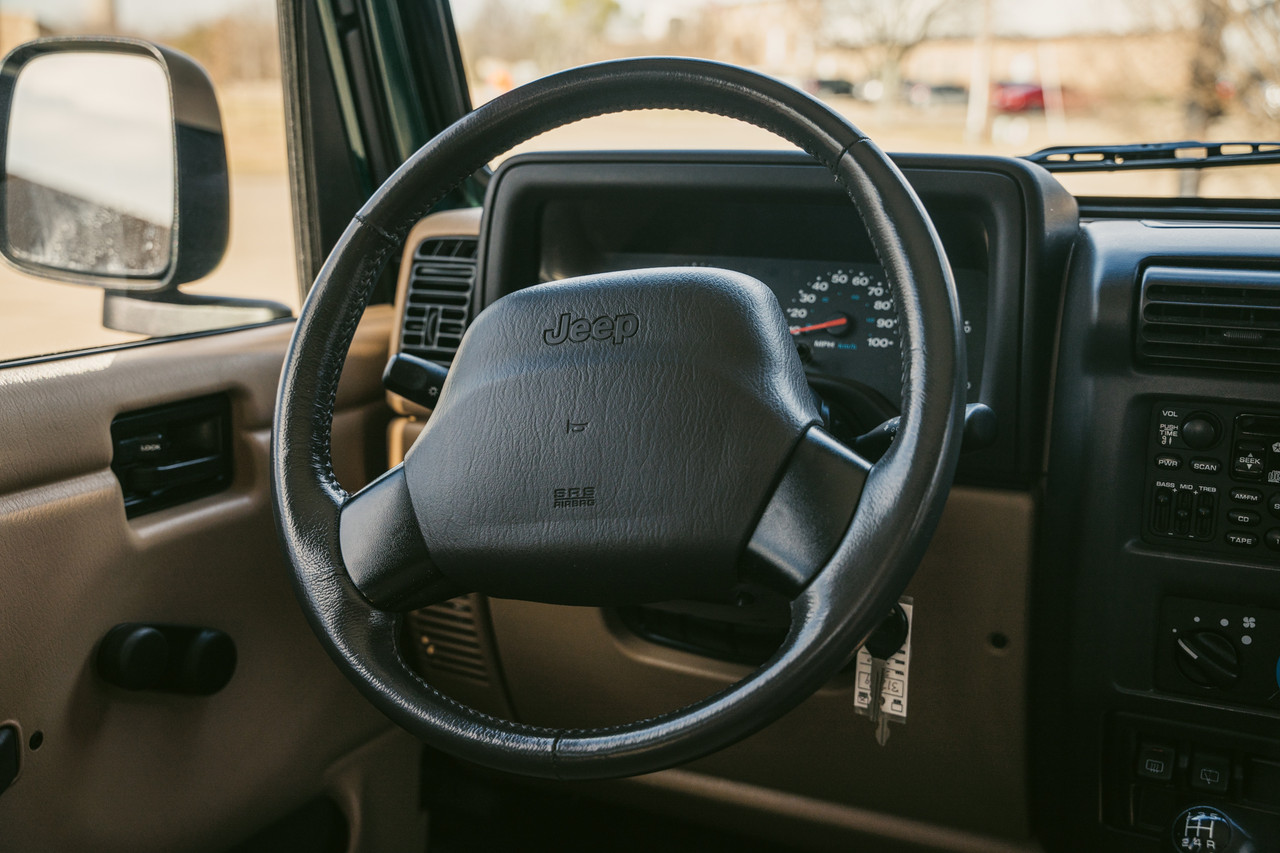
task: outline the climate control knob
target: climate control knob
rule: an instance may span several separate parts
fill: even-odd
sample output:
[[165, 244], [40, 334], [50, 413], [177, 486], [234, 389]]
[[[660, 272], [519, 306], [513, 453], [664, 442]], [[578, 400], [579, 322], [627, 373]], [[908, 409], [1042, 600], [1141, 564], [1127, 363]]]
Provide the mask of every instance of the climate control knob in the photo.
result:
[[1216, 419], [1205, 413], [1193, 413], [1184, 420], [1180, 428], [1180, 435], [1184, 443], [1193, 450], [1204, 450], [1208, 449], [1217, 443], [1219, 438], [1219, 428]]
[[1223, 635], [1210, 631], [1200, 631], [1177, 637], [1175, 653], [1179, 669], [1191, 681], [1205, 687], [1227, 688], [1234, 684], [1240, 674], [1239, 655], [1233, 643]]

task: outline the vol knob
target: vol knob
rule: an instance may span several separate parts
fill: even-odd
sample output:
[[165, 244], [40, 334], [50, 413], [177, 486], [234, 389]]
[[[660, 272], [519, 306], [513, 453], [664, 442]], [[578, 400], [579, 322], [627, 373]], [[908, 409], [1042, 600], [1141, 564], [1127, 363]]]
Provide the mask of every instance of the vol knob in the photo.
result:
[[1175, 652], [1179, 668], [1186, 677], [1197, 684], [1207, 687], [1226, 688], [1234, 684], [1240, 674], [1238, 653], [1232, 642], [1218, 633], [1207, 631], [1200, 631], [1177, 638]]
[[1217, 443], [1219, 436], [1218, 423], [1210, 416], [1203, 413], [1196, 413], [1187, 417], [1181, 425], [1180, 434], [1183, 441], [1190, 448], [1196, 450], [1205, 450]]

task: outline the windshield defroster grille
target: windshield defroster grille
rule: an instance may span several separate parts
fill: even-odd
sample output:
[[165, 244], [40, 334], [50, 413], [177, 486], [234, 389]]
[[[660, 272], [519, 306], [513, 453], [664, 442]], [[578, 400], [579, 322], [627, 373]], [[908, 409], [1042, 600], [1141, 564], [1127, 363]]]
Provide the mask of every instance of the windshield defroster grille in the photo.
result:
[[473, 290], [476, 276], [477, 239], [472, 237], [425, 238], [415, 250], [407, 289], [401, 343], [402, 352], [433, 361], [450, 362], [457, 349], [470, 317]]
[[1148, 362], [1242, 369], [1280, 369], [1280, 272], [1262, 270], [1183, 268], [1152, 266], [1142, 276], [1138, 347], [1138, 355]]

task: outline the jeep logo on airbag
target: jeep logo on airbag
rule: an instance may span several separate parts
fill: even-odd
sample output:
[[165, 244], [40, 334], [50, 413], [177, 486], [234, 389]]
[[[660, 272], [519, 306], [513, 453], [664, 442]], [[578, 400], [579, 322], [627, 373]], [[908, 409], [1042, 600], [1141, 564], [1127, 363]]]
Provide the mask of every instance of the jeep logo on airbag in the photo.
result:
[[591, 321], [584, 317], [572, 319], [570, 313], [562, 313], [558, 318], [555, 327], [544, 330], [543, 337], [546, 344], [554, 346], [565, 342], [580, 343], [592, 339], [603, 341], [612, 341], [615, 346], [637, 333], [639, 325], [638, 315], [627, 313], [614, 316], [602, 315]]

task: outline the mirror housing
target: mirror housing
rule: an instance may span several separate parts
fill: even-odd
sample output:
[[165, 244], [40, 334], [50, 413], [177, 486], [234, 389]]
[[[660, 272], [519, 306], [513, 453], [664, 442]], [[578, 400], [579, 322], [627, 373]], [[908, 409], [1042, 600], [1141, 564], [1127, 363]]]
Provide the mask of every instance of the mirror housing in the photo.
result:
[[[71, 37], [36, 40], [16, 47], [0, 63], [0, 177], [0, 252], [12, 265], [30, 274], [125, 292], [161, 292], [204, 277], [220, 263], [227, 246], [229, 230], [229, 195], [227, 165], [220, 113], [211, 81], [196, 62], [183, 54], [139, 39]], [[60, 266], [24, 254], [11, 238], [15, 231], [10, 221], [14, 211], [9, 161], [13, 140], [29, 128], [14, 126], [13, 109], [24, 71], [39, 59], [46, 64], [58, 57], [82, 57], [95, 55], [137, 57], [154, 63], [165, 79], [168, 104], [144, 104], [150, 110], [165, 108], [169, 115], [169, 147], [172, 152], [172, 213], [168, 229], [168, 252], [162, 268], [121, 272], [107, 268]], [[56, 117], [77, 130], [87, 130], [85, 117], [69, 105]], [[74, 236], [77, 228], [52, 229], [46, 241]], [[76, 79], [68, 81], [91, 92], [95, 82], [109, 84], [108, 80]], [[63, 197], [81, 195], [64, 186], [59, 188]], [[145, 146], [138, 153], [139, 158], [153, 148]], [[57, 255], [68, 258], [73, 246]], [[121, 163], [122, 171], [134, 164]]]
[[[201, 279], [216, 268], [226, 252], [229, 234], [229, 182], [220, 111], [212, 83], [200, 65], [185, 55], [145, 40], [96, 37], [39, 38], [13, 49], [0, 63], [0, 256], [30, 275], [105, 289], [102, 320], [106, 328], [152, 336], [180, 335], [270, 322], [293, 316], [290, 307], [274, 301], [184, 293], [177, 286]], [[107, 82], [114, 63], [118, 81], [137, 74], [137, 67], [121, 74], [121, 62], [100, 64], [100, 77], [84, 71], [91, 57], [121, 57], [153, 63], [165, 84], [128, 86], [127, 108], [117, 115], [105, 110], [81, 89], [107, 100], [119, 94]], [[47, 82], [42, 120], [15, 126], [13, 106], [24, 98], [22, 74], [39, 61], [44, 70], [61, 57], [77, 58], [79, 65], [64, 66], [62, 78], [42, 70]], [[59, 187], [27, 180], [10, 172], [11, 143], [24, 132], [31, 140], [19, 145], [24, 169], [47, 174]], [[100, 160], [123, 172], [104, 183]], [[167, 159], [168, 174], [156, 173], [156, 159]], [[28, 217], [21, 222], [11, 221], [20, 207]], [[166, 241], [160, 248], [148, 241], [152, 238]], [[155, 120], [162, 110], [168, 115], [164, 123]], [[149, 103], [142, 89], [155, 90]], [[104, 136], [93, 136], [95, 121]], [[59, 168], [58, 155], [71, 168]], [[170, 156], [157, 156], [163, 145]], [[121, 144], [128, 137], [138, 144]]]

